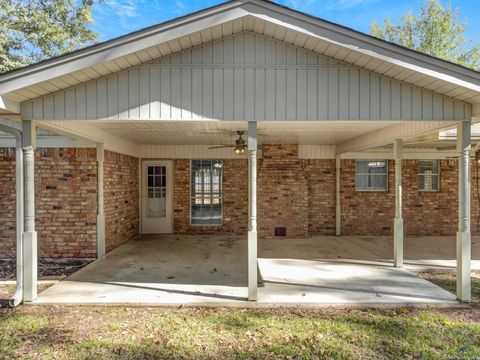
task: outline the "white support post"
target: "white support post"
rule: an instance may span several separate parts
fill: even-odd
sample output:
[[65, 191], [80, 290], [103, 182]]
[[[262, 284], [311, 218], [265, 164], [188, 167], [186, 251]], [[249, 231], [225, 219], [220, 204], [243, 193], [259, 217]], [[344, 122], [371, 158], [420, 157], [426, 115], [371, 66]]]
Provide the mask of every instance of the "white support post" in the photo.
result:
[[248, 121], [248, 152], [249, 198], [248, 251], [248, 301], [256, 301], [257, 299], [258, 276], [257, 271], [257, 123], [253, 121]]
[[341, 234], [341, 197], [340, 199], [341, 191], [341, 160], [340, 155], [337, 155], [336, 158], [336, 236], [340, 236]]
[[101, 258], [106, 254], [105, 245], [105, 225], [104, 202], [104, 147], [103, 143], [97, 143], [96, 149], [97, 161], [97, 258]]
[[471, 298], [471, 243], [470, 220], [470, 167], [471, 133], [471, 121], [463, 121], [457, 123], [457, 149], [459, 153], [458, 168], [458, 203], [459, 207], [458, 214], [458, 230], [456, 238], [457, 274], [457, 299], [463, 302], [470, 302]]
[[403, 265], [404, 229], [402, 209], [402, 139], [395, 139], [394, 144], [395, 173], [395, 207], [394, 230], [394, 267], [402, 267]]
[[36, 301], [37, 295], [37, 233], [35, 230], [35, 201], [34, 154], [36, 133], [35, 124], [31, 121], [22, 121], [23, 135], [24, 169], [24, 230], [23, 234], [24, 256], [23, 263], [24, 269], [23, 273], [24, 277], [24, 300], [28, 302]]
[[16, 272], [17, 290], [19, 295], [18, 298], [14, 299], [14, 306], [15, 306], [22, 302], [24, 298], [23, 292], [24, 290], [24, 247], [23, 243], [24, 225], [24, 165], [22, 143], [22, 139], [17, 139], [16, 150], [16, 186], [15, 190], [16, 202], [16, 245], [17, 249], [16, 256], [17, 256], [16, 263]]
[[[23, 172], [23, 150], [22, 131], [11, 125], [6, 125], [1, 123], [2, 119], [0, 119], [0, 128], [1, 131], [11, 134], [15, 137], [15, 165], [16, 169], [15, 184], [16, 212], [16, 287], [15, 292], [9, 303], [10, 306], [15, 307], [22, 303], [24, 299], [23, 292], [24, 287], [23, 284], [23, 246], [24, 212], [24, 201], [23, 196], [24, 192], [23, 187], [24, 183]], [[7, 124], [10, 122], [8, 119]]]

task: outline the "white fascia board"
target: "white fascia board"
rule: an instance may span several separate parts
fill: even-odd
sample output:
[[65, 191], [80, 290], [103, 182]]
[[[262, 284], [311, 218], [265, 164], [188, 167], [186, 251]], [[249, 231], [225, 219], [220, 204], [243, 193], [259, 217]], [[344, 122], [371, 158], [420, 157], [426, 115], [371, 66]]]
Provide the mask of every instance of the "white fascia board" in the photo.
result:
[[416, 137], [450, 128], [456, 124], [456, 122], [440, 121], [426, 121], [422, 122], [406, 122], [394, 125], [388, 126], [379, 130], [363, 135], [354, 138], [341, 143], [337, 145], [336, 150], [337, 154], [341, 154], [349, 152], [357, 152], [393, 143], [396, 138], [405, 139]]
[[[73, 139], [63, 136], [37, 136], [37, 140], [36, 143], [38, 148], [88, 148], [95, 147], [95, 143], [87, 140], [79, 139]], [[11, 136], [0, 136], [0, 148], [11, 147], [15, 147], [16, 140]]]
[[147, 48], [155, 46], [186, 35], [194, 33], [249, 15], [244, 9], [240, 8], [243, 2], [231, 2], [215, 8], [210, 11], [206, 11], [169, 22], [165, 25], [143, 30], [136, 33], [85, 49], [62, 57], [33, 66], [0, 76], [0, 95], [13, 91], [44, 81], [74, 72], [97, 64], [106, 62]]
[[367, 55], [386, 62], [452, 83], [465, 88], [480, 92], [480, 73], [473, 70], [426, 55], [377, 39], [365, 34], [311, 16], [264, 1], [255, 1], [255, 4], [247, 4], [243, 7], [254, 16], [318, 39], [347, 48], [353, 51]]

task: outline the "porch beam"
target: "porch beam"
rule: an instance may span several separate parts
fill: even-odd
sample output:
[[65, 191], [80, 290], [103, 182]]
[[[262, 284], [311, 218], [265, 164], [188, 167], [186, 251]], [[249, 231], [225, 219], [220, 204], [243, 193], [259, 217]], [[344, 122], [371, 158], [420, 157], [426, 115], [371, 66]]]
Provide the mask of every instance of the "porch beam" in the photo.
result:
[[395, 172], [395, 207], [394, 230], [394, 237], [393, 241], [394, 247], [394, 267], [403, 267], [403, 254], [404, 232], [402, 208], [402, 139], [395, 139], [394, 144]]
[[24, 230], [23, 234], [24, 256], [23, 262], [24, 288], [24, 301], [31, 302], [37, 299], [37, 295], [37, 233], [35, 230], [35, 179], [34, 154], [36, 139], [36, 129], [34, 121], [22, 121], [23, 139], [24, 165]]
[[249, 196], [249, 202], [248, 247], [248, 301], [256, 301], [257, 299], [258, 276], [257, 269], [257, 123], [253, 121], [248, 121], [248, 152]]
[[[402, 141], [402, 160], [437, 160], [450, 159], [458, 156], [458, 152], [455, 150], [442, 151], [431, 148], [426, 148], [422, 149], [416, 148], [407, 148]], [[373, 151], [355, 152], [346, 153], [340, 155], [341, 159], [376, 159], [395, 160], [394, 155], [390, 149], [381, 149]]]
[[105, 225], [104, 202], [104, 148], [103, 143], [97, 143], [96, 147], [97, 169], [97, 258], [100, 258], [104, 256], [106, 252], [105, 247]]
[[336, 232], [336, 236], [340, 236], [341, 234], [341, 201], [340, 197], [341, 193], [341, 159], [339, 155], [337, 155], [336, 158], [336, 226], [335, 228]]
[[471, 298], [471, 243], [470, 220], [470, 164], [471, 136], [471, 121], [460, 121], [457, 126], [458, 173], [458, 230], [456, 238], [457, 276], [457, 299], [463, 302], [470, 302]]
[[129, 140], [124, 139], [108, 132], [108, 130], [105, 130], [93, 124], [82, 121], [43, 121], [38, 123], [41, 128], [55, 133], [61, 135], [83, 139], [91, 142], [93, 148], [98, 141], [104, 144], [104, 148], [111, 151], [139, 158], [140, 154], [140, 145]]
[[336, 146], [336, 153], [341, 154], [349, 152], [357, 152], [392, 144], [397, 138], [406, 139], [417, 137], [431, 133], [451, 128], [455, 126], [455, 122], [447, 121], [410, 121], [386, 127], [368, 134], [359, 136], [341, 143]]

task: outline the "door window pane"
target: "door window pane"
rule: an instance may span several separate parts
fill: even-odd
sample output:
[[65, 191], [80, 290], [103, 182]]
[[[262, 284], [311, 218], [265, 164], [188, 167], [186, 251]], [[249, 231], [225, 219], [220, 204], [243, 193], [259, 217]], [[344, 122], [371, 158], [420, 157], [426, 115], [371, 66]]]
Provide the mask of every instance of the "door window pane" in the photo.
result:
[[191, 169], [192, 169], [191, 178], [191, 225], [206, 225], [217, 226], [222, 224], [222, 171], [223, 165], [220, 160], [192, 160]]
[[147, 169], [147, 217], [166, 217], [166, 166], [148, 166]]

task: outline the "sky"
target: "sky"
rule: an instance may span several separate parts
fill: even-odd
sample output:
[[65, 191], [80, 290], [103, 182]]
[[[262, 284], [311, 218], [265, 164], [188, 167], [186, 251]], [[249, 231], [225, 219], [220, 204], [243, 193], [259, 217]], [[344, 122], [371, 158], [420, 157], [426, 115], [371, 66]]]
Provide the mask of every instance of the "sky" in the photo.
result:
[[[99, 41], [103, 41], [152, 25], [184, 15], [225, 1], [222, 0], [105, 0], [103, 2], [95, 4], [93, 10], [93, 28], [99, 35]], [[363, 32], [368, 33], [371, 20], [382, 22], [384, 18], [388, 17], [395, 22], [399, 20], [400, 16], [410, 11], [417, 12], [425, 0], [275, 0], [278, 3]], [[453, 7], [459, 9], [461, 19], [469, 25], [466, 34], [467, 38], [474, 44], [480, 44], [480, 0], [450, 0]], [[444, 5], [447, 0], [441, 0]]]

